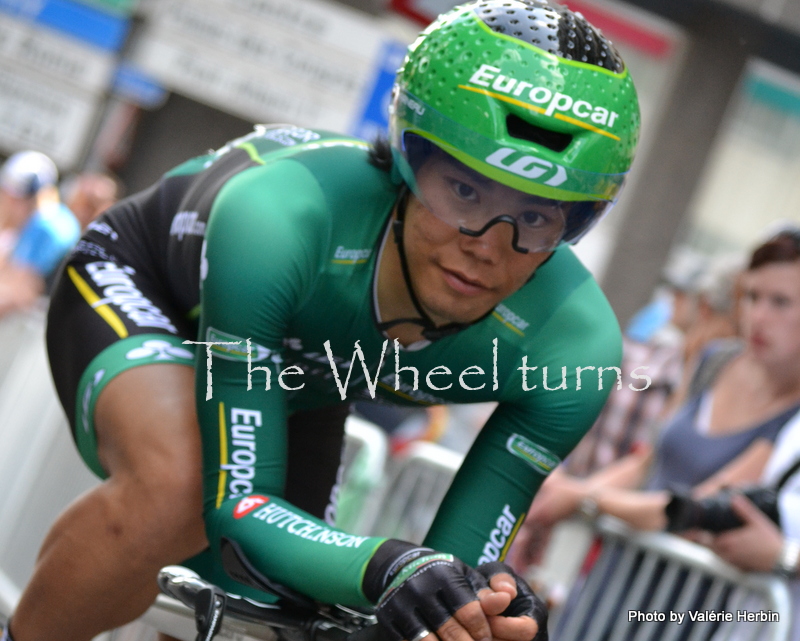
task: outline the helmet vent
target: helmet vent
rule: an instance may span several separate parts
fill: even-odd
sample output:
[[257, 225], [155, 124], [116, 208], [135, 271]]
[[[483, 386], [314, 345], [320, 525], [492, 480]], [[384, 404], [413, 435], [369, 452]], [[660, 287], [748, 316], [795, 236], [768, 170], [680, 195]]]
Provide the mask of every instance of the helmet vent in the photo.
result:
[[506, 124], [509, 135], [515, 138], [528, 141], [547, 148], [557, 152], [562, 152], [567, 148], [573, 139], [573, 135], [553, 131], [534, 125], [513, 114], [509, 114], [506, 118]]

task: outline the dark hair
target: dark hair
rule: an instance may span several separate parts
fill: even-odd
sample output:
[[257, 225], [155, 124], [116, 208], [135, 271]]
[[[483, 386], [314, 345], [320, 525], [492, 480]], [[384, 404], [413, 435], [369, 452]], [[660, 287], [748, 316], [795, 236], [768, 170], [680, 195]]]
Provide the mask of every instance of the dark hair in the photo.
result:
[[378, 135], [372, 143], [368, 152], [368, 163], [383, 171], [390, 172], [393, 165], [393, 158], [390, 144], [387, 138], [382, 135]]
[[[409, 164], [415, 173], [433, 152], [439, 150], [432, 142], [417, 134], [406, 133], [404, 143]], [[379, 135], [372, 143], [368, 152], [368, 160], [370, 164], [382, 170], [389, 172], [393, 165], [393, 158], [391, 144], [383, 135]]]
[[755, 249], [752, 254], [748, 267], [750, 271], [768, 264], [774, 263], [791, 262], [800, 260], [800, 229], [796, 230], [784, 230], [775, 235]]

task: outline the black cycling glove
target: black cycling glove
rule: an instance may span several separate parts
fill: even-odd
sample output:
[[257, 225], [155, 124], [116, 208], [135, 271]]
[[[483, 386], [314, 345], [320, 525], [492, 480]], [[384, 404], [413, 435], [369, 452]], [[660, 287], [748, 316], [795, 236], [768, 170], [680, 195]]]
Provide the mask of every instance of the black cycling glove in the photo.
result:
[[478, 600], [477, 592], [481, 589], [488, 587], [488, 581], [482, 575], [452, 555], [438, 552], [401, 541], [390, 539], [380, 546], [367, 567], [363, 583], [364, 594], [376, 604], [375, 614], [392, 641], [415, 641], [428, 632], [435, 632], [459, 609], [470, 602]]
[[528, 616], [535, 620], [538, 625], [538, 632], [532, 641], [548, 641], [548, 633], [547, 629], [548, 611], [543, 601], [537, 597], [526, 581], [519, 577], [509, 566], [504, 563], [498, 561], [481, 564], [475, 570], [486, 578], [487, 582], [497, 574], [506, 573], [513, 577], [516, 585], [517, 595], [501, 615], [511, 617]]

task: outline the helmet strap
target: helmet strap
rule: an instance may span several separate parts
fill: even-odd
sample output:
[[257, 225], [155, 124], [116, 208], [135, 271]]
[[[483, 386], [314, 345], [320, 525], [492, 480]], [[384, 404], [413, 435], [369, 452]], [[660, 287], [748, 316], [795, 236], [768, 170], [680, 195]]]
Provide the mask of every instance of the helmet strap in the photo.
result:
[[432, 342], [454, 334], [487, 317], [494, 310], [490, 311], [472, 323], [451, 323], [438, 327], [422, 307], [412, 285], [406, 254], [404, 248], [403, 235], [406, 210], [410, 193], [409, 188], [404, 183], [398, 197], [396, 216], [392, 224], [392, 229], [397, 247], [401, 266], [401, 270], [410, 299], [420, 318], [401, 318], [379, 323], [378, 327], [381, 331], [385, 331], [395, 326], [406, 323], [422, 326], [422, 337]]

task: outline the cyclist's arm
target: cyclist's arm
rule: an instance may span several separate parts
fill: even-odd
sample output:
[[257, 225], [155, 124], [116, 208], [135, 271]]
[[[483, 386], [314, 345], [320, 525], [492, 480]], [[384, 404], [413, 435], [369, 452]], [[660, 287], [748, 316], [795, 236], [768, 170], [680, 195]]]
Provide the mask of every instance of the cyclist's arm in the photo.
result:
[[[234, 541], [259, 573], [321, 601], [368, 604], [361, 585], [364, 569], [383, 539], [348, 535], [296, 508], [283, 499], [286, 465], [286, 392], [281, 386], [281, 351], [287, 325], [311, 288], [328, 235], [322, 193], [300, 164], [289, 161], [263, 168], [253, 168], [237, 176], [219, 193], [209, 220], [202, 292], [201, 339], [242, 340], [233, 350], [244, 351], [244, 340], [251, 338], [253, 357], [252, 367], [269, 368], [271, 388], [265, 391], [266, 371], [252, 371], [252, 389], [248, 391], [248, 365], [245, 358], [223, 353], [213, 358], [211, 400], [205, 400], [208, 392], [205, 348], [198, 351], [197, 397], [199, 419], [203, 435], [205, 521], [212, 551], [219, 556], [222, 539]], [[303, 376], [284, 376], [283, 384], [293, 387], [302, 383]], [[309, 475], [313, 473], [314, 461], [307, 461]]]
[[518, 378], [507, 381], [503, 390], [507, 399], [502, 401], [476, 439], [447, 494], [425, 541], [431, 547], [450, 551], [470, 565], [503, 559], [525, 517], [533, 496], [546, 477], [568, 454], [592, 425], [616, 380], [614, 370], [603, 373], [603, 390], [598, 390], [597, 370], [584, 370], [581, 389], [577, 390], [576, 367], [618, 367], [621, 359], [621, 339], [618, 324], [595, 282], [587, 279], [550, 318], [530, 344], [544, 346], [529, 360], [541, 369], [548, 365], [552, 387], [561, 382], [562, 367], [566, 367], [567, 377], [566, 390], [544, 390], [540, 380], [536, 389], [521, 394], [522, 384]]

